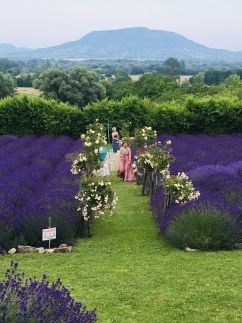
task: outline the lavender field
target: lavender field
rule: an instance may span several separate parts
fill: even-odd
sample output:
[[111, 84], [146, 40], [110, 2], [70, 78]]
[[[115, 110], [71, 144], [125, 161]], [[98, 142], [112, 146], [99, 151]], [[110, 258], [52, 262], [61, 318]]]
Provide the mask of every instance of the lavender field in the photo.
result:
[[65, 136], [57, 138], [46, 135], [42, 137], [27, 136], [19, 137], [6, 135], [0, 137], [0, 245], [5, 248], [15, 246], [19, 243], [26, 243], [34, 245], [41, 245], [41, 230], [47, 227], [48, 223], [48, 216], [52, 216], [52, 222], [53, 226], [57, 226], [57, 243], [71, 241], [79, 234], [80, 228], [79, 218], [76, 213], [76, 203], [74, 196], [78, 189], [78, 185], [75, 181], [75, 177], [70, 172], [71, 162], [67, 156], [81, 148], [81, 142]]
[[[172, 141], [172, 152], [175, 157], [175, 161], [171, 168], [172, 175], [181, 172], [185, 172], [191, 179], [195, 187], [201, 194], [199, 199], [184, 206], [172, 204], [168, 210], [163, 215], [162, 210], [163, 192], [162, 187], [158, 189], [152, 201], [152, 207], [158, 217], [158, 221], [161, 233], [166, 234], [172, 219], [187, 212], [192, 209], [198, 210], [205, 206], [225, 212], [230, 215], [235, 222], [236, 227], [241, 231], [242, 209], [242, 134], [228, 135], [207, 136], [203, 135], [191, 136], [187, 135], [173, 136], [160, 135], [158, 140], [163, 141], [169, 139]], [[241, 234], [234, 239], [241, 240]]]

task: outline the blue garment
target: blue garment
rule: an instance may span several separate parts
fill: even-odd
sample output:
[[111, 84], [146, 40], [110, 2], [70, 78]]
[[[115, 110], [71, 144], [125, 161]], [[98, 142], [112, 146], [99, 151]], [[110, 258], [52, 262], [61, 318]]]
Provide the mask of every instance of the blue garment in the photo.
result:
[[106, 158], [107, 152], [107, 148], [106, 147], [102, 147], [102, 149], [103, 150], [99, 151], [99, 157], [101, 161], [104, 161]]
[[112, 141], [112, 145], [113, 151], [114, 153], [118, 153], [117, 152], [120, 148], [118, 139], [114, 139], [113, 137]]

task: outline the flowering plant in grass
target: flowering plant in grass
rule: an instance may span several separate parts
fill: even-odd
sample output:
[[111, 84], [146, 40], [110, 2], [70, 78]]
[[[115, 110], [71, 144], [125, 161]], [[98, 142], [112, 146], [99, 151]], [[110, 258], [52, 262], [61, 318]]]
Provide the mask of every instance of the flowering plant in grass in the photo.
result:
[[77, 302], [70, 296], [70, 292], [64, 287], [59, 279], [55, 282], [49, 283], [45, 274], [40, 281], [35, 278], [26, 278], [24, 273], [21, 274], [17, 272], [18, 264], [12, 261], [10, 266], [5, 273], [5, 280], [0, 282], [0, 322], [46, 322], [53, 323], [57, 322], [64, 323], [80, 322], [85, 323], [91, 323], [96, 322], [96, 310], [90, 311], [82, 304]]
[[76, 155], [74, 160], [73, 161], [71, 171], [72, 174], [76, 175], [82, 173], [82, 172], [87, 170], [87, 163], [88, 159], [85, 153], [80, 153]]
[[182, 204], [182, 205], [187, 203], [190, 201], [198, 199], [200, 195], [200, 192], [195, 190], [195, 189], [192, 182], [187, 175], [183, 172], [176, 175], [170, 175], [168, 171], [164, 180], [163, 183], [164, 190], [166, 195], [174, 198], [176, 204]]
[[98, 178], [92, 178], [84, 178], [81, 182], [81, 187], [79, 192], [76, 197], [80, 204], [77, 210], [82, 213], [83, 219], [86, 221], [90, 220], [93, 215], [97, 218], [101, 215], [105, 215], [105, 211], [111, 210], [110, 214], [112, 214], [113, 209], [114, 209], [118, 199], [116, 193], [113, 191], [111, 182], [107, 182]]
[[89, 126], [87, 131], [86, 134], [82, 134], [81, 137], [84, 143], [85, 150], [89, 152], [97, 149], [97, 150], [102, 146], [106, 145], [107, 143], [105, 134], [104, 127], [101, 123], [100, 124], [97, 118], [96, 121], [96, 122], [90, 125]]
[[87, 175], [90, 175], [101, 168], [103, 164], [99, 157], [99, 148], [107, 144], [103, 125], [99, 123], [97, 118], [95, 123], [89, 126], [86, 134], [82, 134], [81, 137], [84, 147], [83, 152], [76, 154], [74, 157], [71, 170], [72, 174], [79, 174], [85, 171]]
[[71, 169], [71, 173], [74, 175], [80, 174], [84, 172], [92, 174], [94, 172], [98, 170], [102, 167], [103, 162], [100, 159], [98, 155], [99, 151], [99, 149], [95, 149], [94, 151], [90, 152], [85, 151], [80, 153], [76, 154], [73, 161]]
[[157, 132], [150, 127], [147, 126], [141, 129], [137, 129], [134, 134], [134, 144], [139, 148], [152, 145], [156, 143], [157, 133]]
[[149, 149], [145, 152], [144, 153], [139, 155], [137, 160], [140, 169], [147, 169], [154, 172], [162, 174], [169, 169], [170, 165], [173, 161], [174, 159], [172, 155], [171, 156], [170, 144], [164, 143], [162, 147], [158, 147], [156, 146]]

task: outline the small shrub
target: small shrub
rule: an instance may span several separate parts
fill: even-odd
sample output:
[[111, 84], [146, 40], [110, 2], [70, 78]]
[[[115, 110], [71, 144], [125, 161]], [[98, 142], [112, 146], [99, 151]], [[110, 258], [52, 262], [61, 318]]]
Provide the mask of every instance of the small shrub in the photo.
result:
[[234, 220], [224, 211], [208, 206], [201, 206], [196, 208], [194, 207], [186, 210], [172, 220], [168, 228], [167, 235], [168, 239], [176, 246], [180, 248], [190, 247], [191, 248], [205, 250], [217, 250], [230, 249], [234, 248], [237, 236], [236, 232], [237, 232]]

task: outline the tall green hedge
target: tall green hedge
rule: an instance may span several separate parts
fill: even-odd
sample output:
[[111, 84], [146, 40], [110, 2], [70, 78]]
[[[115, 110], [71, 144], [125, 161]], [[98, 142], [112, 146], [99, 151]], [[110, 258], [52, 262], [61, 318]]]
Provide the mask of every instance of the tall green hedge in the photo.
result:
[[151, 123], [156, 130], [160, 133], [179, 134], [179, 133], [196, 134], [202, 133], [207, 134], [238, 133], [242, 133], [242, 101], [231, 97], [223, 97], [215, 96], [217, 97], [195, 98], [189, 98], [184, 102], [175, 101], [169, 104], [159, 104], [151, 109]]
[[191, 133], [204, 133], [208, 134], [231, 133], [235, 133], [242, 132], [242, 101], [236, 98], [218, 97], [214, 98], [209, 96], [208, 98], [196, 99], [189, 99], [186, 103], [186, 110], [189, 114], [190, 130]]
[[110, 124], [120, 129], [121, 128], [130, 123], [130, 130], [134, 132], [134, 129], [138, 128], [150, 123], [150, 112], [151, 102], [147, 99], [141, 99], [134, 96], [129, 96], [131, 97], [126, 97], [120, 101], [108, 100], [106, 99], [93, 104], [91, 104], [84, 108], [84, 112], [86, 119], [90, 122], [98, 118], [101, 122], [106, 124], [109, 120]]
[[86, 126], [98, 118], [102, 122], [106, 124], [109, 121], [111, 125], [121, 128], [129, 124], [130, 130], [148, 125], [152, 125], [159, 133], [168, 133], [173, 134], [186, 133], [190, 134], [203, 133], [209, 134], [242, 132], [242, 101], [231, 97], [224, 97], [188, 98], [185, 102], [175, 101], [168, 103], [153, 103], [147, 99], [141, 99], [133, 96], [124, 98], [120, 101], [108, 100], [106, 99], [89, 105], [82, 109], [52, 100], [46, 100], [38, 97], [22, 96], [16, 96], [0, 100], [0, 134], [7, 134], [24, 135], [29, 134], [40, 135], [49, 134], [58, 136], [63, 134], [78, 138], [81, 132], [85, 132]]
[[84, 113], [79, 108], [73, 107], [63, 103], [58, 103], [53, 100], [46, 100], [41, 98], [28, 96], [16, 96], [14, 97], [9, 97], [0, 101], [0, 134], [31, 135], [41, 135], [48, 134], [57, 136], [64, 134], [74, 137], [78, 137], [80, 133], [84, 131], [86, 123]]
[[152, 127], [157, 130], [158, 133], [166, 133], [173, 134], [186, 133], [190, 133], [191, 124], [190, 121], [190, 114], [182, 103], [174, 102], [172, 103], [158, 104], [150, 110], [150, 118]]

